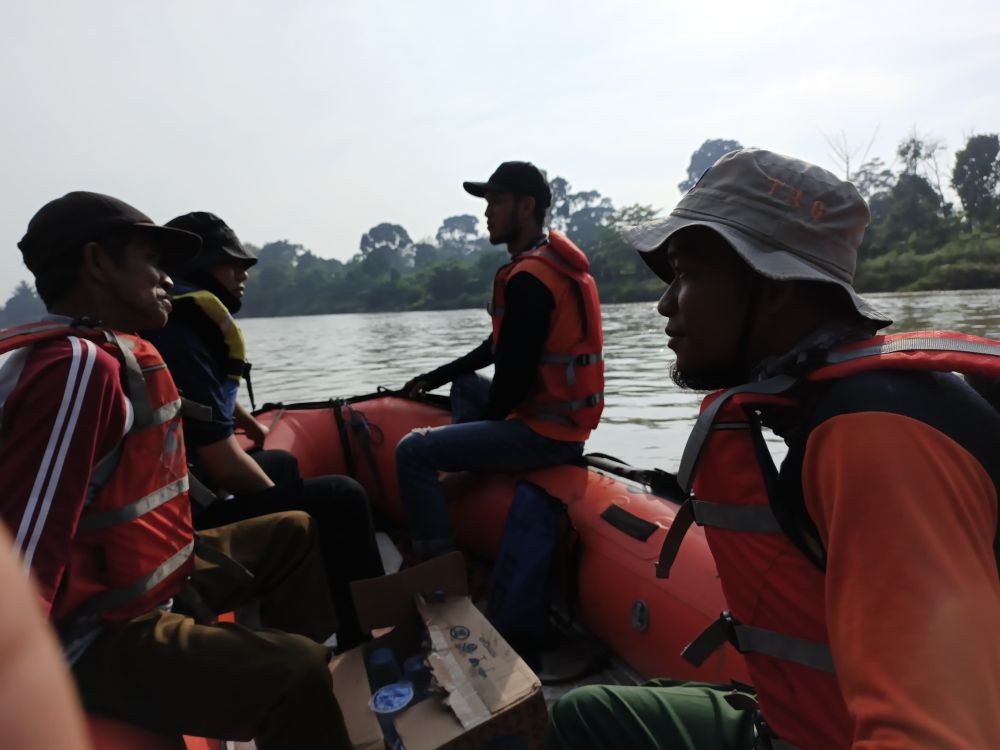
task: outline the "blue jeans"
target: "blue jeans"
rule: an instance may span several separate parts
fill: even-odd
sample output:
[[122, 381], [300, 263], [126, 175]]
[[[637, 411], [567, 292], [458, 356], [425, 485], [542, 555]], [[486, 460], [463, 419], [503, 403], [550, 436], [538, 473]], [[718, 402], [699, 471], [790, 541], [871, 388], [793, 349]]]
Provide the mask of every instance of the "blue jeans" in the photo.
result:
[[473, 416], [483, 414], [490, 380], [474, 374], [456, 378], [451, 388], [453, 413], [456, 423], [447, 426], [414, 430], [402, 439], [396, 449], [396, 464], [403, 505], [407, 515], [414, 552], [422, 558], [454, 550], [455, 540], [443, 489], [438, 479], [438, 472], [471, 471], [490, 472], [522, 471], [574, 461], [582, 455], [584, 443], [555, 440], [541, 436], [517, 419], [482, 421], [470, 421]]

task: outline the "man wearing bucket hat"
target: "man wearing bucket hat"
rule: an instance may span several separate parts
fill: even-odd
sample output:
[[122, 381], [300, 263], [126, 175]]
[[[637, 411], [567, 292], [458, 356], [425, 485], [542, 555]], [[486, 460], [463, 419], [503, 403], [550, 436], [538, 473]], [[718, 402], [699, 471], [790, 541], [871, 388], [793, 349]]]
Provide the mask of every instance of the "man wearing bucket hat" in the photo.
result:
[[[89, 192], [73, 192], [49, 202], [36, 213], [18, 245], [50, 314], [44, 320], [0, 332], [0, 352], [11, 351], [0, 372], [0, 517], [11, 531], [24, 568], [35, 576], [43, 608], [56, 628], [85, 707], [164, 733], [257, 740], [258, 748], [306, 747], [318, 737], [329, 738], [329, 746], [350, 746], [341, 712], [332, 692], [327, 639], [337, 625], [311, 518], [303, 513], [279, 513], [193, 534], [178, 390], [156, 349], [133, 332], [164, 325], [170, 312], [173, 283], [163, 267], [194, 258], [202, 243], [196, 234], [154, 224], [145, 214], [116, 198]], [[251, 603], [259, 603], [264, 630], [211, 622], [213, 616]]]
[[[743, 653], [755, 688], [661, 681], [640, 688], [590, 687], [571, 692], [553, 707], [548, 742], [552, 748], [787, 748], [994, 747], [1000, 742], [997, 708], [1000, 704], [1000, 582], [997, 558], [997, 488], [1000, 483], [1000, 415], [953, 371], [995, 378], [1000, 372], [1000, 342], [941, 331], [874, 335], [891, 322], [852, 289], [857, 252], [870, 214], [855, 188], [820, 167], [763, 150], [747, 149], [722, 156], [666, 219], [633, 228], [627, 236], [654, 272], [670, 284], [658, 305], [675, 358], [672, 376], [682, 386], [716, 391], [707, 396], [681, 461], [677, 479], [690, 495], [664, 535], [656, 576], [667, 578], [689, 524], [703, 525], [730, 609], [685, 648], [684, 656], [696, 666], [727, 643]], [[762, 425], [775, 431], [789, 446], [779, 471], [762, 441]]]
[[[260, 450], [268, 432], [236, 399], [241, 379], [250, 380], [243, 334], [232, 316], [240, 310], [250, 269], [258, 261], [222, 219], [208, 212], [193, 212], [172, 219], [165, 226], [190, 232], [202, 238], [202, 252], [194, 258], [166, 267], [176, 278], [172, 312], [166, 326], [143, 333], [159, 349], [184, 398], [184, 438], [191, 462], [191, 476], [198, 481], [192, 495], [195, 528], [211, 528], [279, 511], [302, 510], [314, 518], [332, 597], [338, 613], [337, 646], [342, 649], [356, 646], [363, 638], [350, 590], [350, 582], [385, 574], [375, 537], [368, 497], [363, 487], [351, 477], [330, 475], [302, 479], [295, 456], [284, 450]], [[258, 447], [248, 453], [234, 434], [240, 426]]]

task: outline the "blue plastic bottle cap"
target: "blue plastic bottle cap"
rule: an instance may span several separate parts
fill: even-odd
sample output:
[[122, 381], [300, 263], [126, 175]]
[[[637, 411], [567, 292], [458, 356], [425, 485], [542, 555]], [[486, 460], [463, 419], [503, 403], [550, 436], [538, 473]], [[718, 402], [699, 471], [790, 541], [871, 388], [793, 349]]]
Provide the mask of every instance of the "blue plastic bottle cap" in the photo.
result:
[[382, 714], [393, 714], [402, 710], [412, 701], [414, 694], [413, 684], [405, 680], [384, 686], [375, 692], [370, 700], [369, 705], [372, 711]]

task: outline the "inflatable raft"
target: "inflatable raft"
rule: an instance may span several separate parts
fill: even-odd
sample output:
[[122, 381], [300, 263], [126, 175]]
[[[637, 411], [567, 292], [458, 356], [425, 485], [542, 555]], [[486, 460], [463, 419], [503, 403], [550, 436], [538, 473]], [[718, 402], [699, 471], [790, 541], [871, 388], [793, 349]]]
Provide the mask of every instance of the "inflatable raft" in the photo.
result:
[[[454, 473], [443, 478], [459, 546], [476, 557], [492, 560], [496, 554], [517, 480], [526, 478], [566, 504], [569, 519], [579, 534], [579, 551], [573, 560], [563, 559], [557, 580], [576, 594], [575, 614], [580, 623], [620, 660], [643, 678], [664, 677], [721, 682], [749, 679], [742, 657], [728, 645], [697, 668], [680, 658], [683, 648], [726, 607], [715, 567], [701, 528], [691, 527], [667, 581], [655, 578], [654, 567], [663, 541], [682, 500], [672, 475], [656, 470], [639, 469], [611, 457], [591, 453], [578, 465], [564, 465], [516, 474]], [[413, 428], [450, 424], [448, 399], [431, 395], [415, 401], [384, 392], [323, 402], [267, 405], [255, 416], [271, 429], [264, 448], [288, 450], [298, 458], [302, 475], [346, 474], [363, 483], [381, 520], [401, 527], [406, 524], [395, 469], [395, 445]], [[215, 750], [222, 746], [215, 740], [163, 738], [103, 717], [91, 717], [92, 741], [96, 750], [135, 748], [146, 750]]]
[[[581, 624], [640, 676], [714, 681], [749, 680], [742, 657], [728, 646], [697, 668], [680, 658], [681, 650], [726, 608], [715, 566], [701, 529], [692, 527], [667, 580], [655, 578], [654, 568], [662, 543], [682, 500], [673, 476], [662, 471], [637, 469], [609, 456], [586, 455], [581, 465], [564, 465], [517, 474], [454, 473], [444, 477], [449, 509], [460, 548], [487, 561], [495, 558], [517, 480], [527, 479], [563, 502], [580, 539], [578, 559], [559, 576], [576, 594], [576, 615]], [[291, 451], [298, 459], [303, 477], [334, 473], [354, 476], [366, 489], [379, 515], [395, 524], [406, 524], [395, 471], [395, 446], [413, 428], [445, 425], [451, 421], [446, 398], [429, 396], [417, 401], [382, 392], [343, 400], [285, 405], [267, 405], [256, 417], [271, 428], [264, 447]]]

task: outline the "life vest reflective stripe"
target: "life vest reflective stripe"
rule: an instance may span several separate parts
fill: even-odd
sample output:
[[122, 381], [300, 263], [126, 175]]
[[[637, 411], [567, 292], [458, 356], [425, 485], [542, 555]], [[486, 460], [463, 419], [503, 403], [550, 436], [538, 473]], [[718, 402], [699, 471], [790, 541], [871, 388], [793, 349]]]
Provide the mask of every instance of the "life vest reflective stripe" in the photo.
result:
[[513, 416], [524, 421], [542, 434], [547, 434], [546, 424], [558, 425], [571, 431], [549, 434], [558, 439], [583, 439], [599, 424], [604, 402], [604, 364], [600, 304], [595, 282], [588, 272], [589, 263], [581, 250], [560, 232], [552, 231], [546, 241], [528, 249], [498, 271], [489, 308], [492, 317], [494, 349], [498, 339], [504, 313], [504, 295], [507, 282], [516, 272], [527, 271], [544, 284], [557, 302], [565, 296], [564, 284], [570, 284], [576, 304], [562, 305], [553, 312], [549, 333], [539, 360], [538, 374], [528, 398], [514, 409]]
[[103, 329], [71, 326], [56, 322], [42, 322], [0, 332], [0, 353], [71, 335], [91, 339], [122, 363], [121, 376], [134, 413], [133, 426], [116, 449], [92, 470], [88, 505], [81, 514], [61, 584], [52, 607], [52, 620], [68, 622], [89, 614], [111, 622], [126, 620], [148, 611], [178, 594], [193, 565], [193, 542], [186, 462], [180, 423], [180, 400], [175, 386], [156, 349], [143, 339]]
[[[836, 676], [826, 632], [824, 571], [784, 533], [773, 513], [769, 488], [777, 480], [777, 472], [765, 446], [756, 414], [761, 409], [799, 406], [795, 388], [805, 382], [821, 382], [874, 370], [897, 369], [964, 373], [1000, 377], [1000, 342], [967, 335], [942, 332], [917, 332], [875, 337], [829, 351], [807, 353], [791, 366], [796, 374], [784, 374], [708, 395], [683, 453], [677, 481], [689, 496], [666, 535], [656, 575], [666, 577], [686, 531], [693, 522], [703, 526], [731, 612], [727, 612], [684, 650], [685, 658], [697, 664], [727, 641], [745, 655], [764, 715], [772, 727], [785, 736], [789, 727], [822, 726], [833, 736], [851, 725]], [[795, 696], [810, 695], [808, 702]], [[790, 737], [801, 743], [804, 737]]]
[[186, 476], [152, 492], [133, 503], [101, 512], [93, 512], [85, 514], [80, 520], [78, 527], [78, 532], [89, 532], [101, 530], [133, 520], [159, 507], [189, 490], [189, 478]]
[[[186, 579], [190, 569], [194, 553], [194, 538], [190, 542], [143, 577], [131, 583], [109, 589], [98, 595], [90, 598], [75, 608], [72, 613], [74, 617], [82, 617], [90, 615], [99, 615], [106, 617], [115, 610], [142, 600], [151, 592], [155, 590], [172, 575], [179, 572], [186, 572], [181, 582]], [[181, 590], [179, 584], [175, 594]]]

